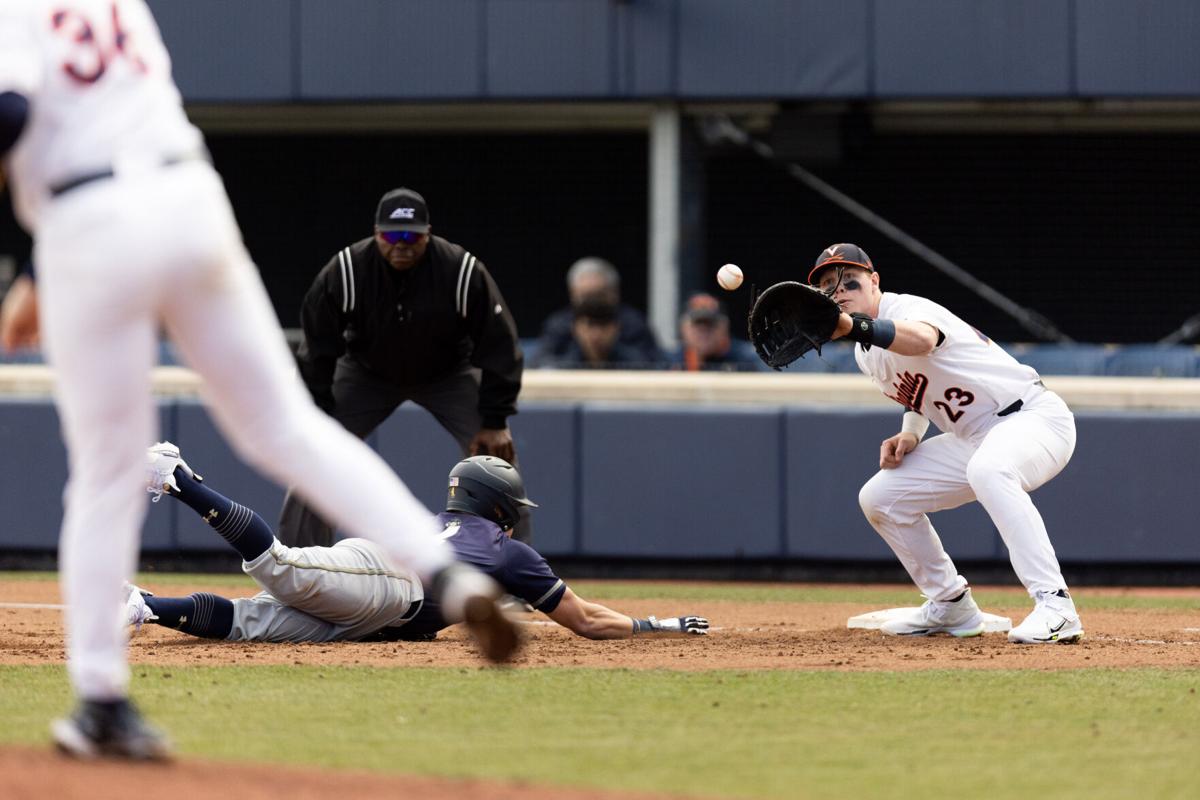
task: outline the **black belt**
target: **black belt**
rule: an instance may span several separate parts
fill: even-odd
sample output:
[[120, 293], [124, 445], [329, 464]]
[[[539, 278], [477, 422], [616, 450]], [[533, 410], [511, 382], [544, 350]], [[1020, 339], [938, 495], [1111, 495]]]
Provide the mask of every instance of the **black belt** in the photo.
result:
[[[997, 413], [997, 417], [1003, 417], [1019, 411], [1023, 406], [1023, 400], [1019, 399]], [[1040, 380], [1037, 380], [1034, 385], [1044, 387], [1044, 383]]]
[[[49, 190], [52, 197], [56, 198], [68, 192], [85, 185], [96, 181], [105, 180], [115, 177], [116, 173], [111, 167], [106, 169], [81, 175], [51, 186]], [[207, 161], [207, 156], [200, 153], [191, 153], [182, 155], [165, 157], [158, 164], [162, 167], [167, 167], [190, 161], [200, 160]]]

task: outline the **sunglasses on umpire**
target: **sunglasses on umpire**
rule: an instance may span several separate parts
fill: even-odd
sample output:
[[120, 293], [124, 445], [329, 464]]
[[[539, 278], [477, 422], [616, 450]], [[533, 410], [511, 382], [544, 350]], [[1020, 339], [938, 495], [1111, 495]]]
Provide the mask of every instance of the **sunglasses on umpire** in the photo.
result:
[[402, 242], [410, 245], [417, 244], [423, 241], [427, 238], [428, 234], [411, 231], [402, 231], [380, 231], [380, 236], [388, 243], [394, 245]]

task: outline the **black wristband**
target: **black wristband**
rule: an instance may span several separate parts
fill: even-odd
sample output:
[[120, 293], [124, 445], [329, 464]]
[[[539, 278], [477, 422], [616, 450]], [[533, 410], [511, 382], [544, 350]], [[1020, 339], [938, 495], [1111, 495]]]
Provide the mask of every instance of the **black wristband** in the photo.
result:
[[896, 333], [895, 323], [887, 319], [873, 319], [865, 314], [856, 312], [850, 315], [852, 319], [852, 326], [850, 331], [846, 334], [846, 338], [863, 344], [866, 350], [873, 345], [886, 349], [893, 343]]
[[652, 623], [647, 619], [642, 619], [632, 618], [633, 626], [632, 634], [654, 631]]

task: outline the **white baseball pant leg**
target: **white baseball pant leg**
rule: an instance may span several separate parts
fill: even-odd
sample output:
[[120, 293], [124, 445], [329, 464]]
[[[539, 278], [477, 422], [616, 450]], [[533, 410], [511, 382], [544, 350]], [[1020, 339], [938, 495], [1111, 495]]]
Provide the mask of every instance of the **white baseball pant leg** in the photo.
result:
[[1074, 450], [1076, 438], [1073, 414], [1057, 394], [1046, 391], [1024, 405], [1022, 409], [989, 430], [967, 466], [966, 477], [976, 497], [987, 512], [1007, 546], [1014, 571], [1031, 596], [1067, 587], [1042, 517], [1028, 494], [1057, 475], [1068, 463]]
[[860, 504], [868, 520], [891, 547], [922, 593], [935, 600], [947, 600], [960, 592], [967, 582], [956, 571], [926, 514], [979, 500], [1007, 546], [1015, 573], [1031, 594], [1066, 587], [1043, 520], [1028, 494], [1057, 475], [1069, 460], [1076, 443], [1073, 416], [1058, 396], [1045, 391], [1015, 414], [993, 427], [978, 444], [943, 434], [922, 442], [895, 470], [880, 470], [860, 491]]
[[926, 513], [954, 508], [973, 500], [974, 496], [965, 477], [966, 466], [974, 452], [972, 444], [942, 433], [923, 441], [915, 450], [907, 454], [899, 468], [878, 471], [860, 490], [859, 501], [866, 518], [894, 552], [918, 588], [929, 599], [943, 601], [961, 594], [967, 585], [966, 579], [959, 574]]
[[35, 260], [39, 267], [38, 292], [45, 351], [55, 370], [55, 395], [70, 466], [60, 544], [60, 583], [65, 609], [66, 647], [69, 677], [78, 697], [90, 700], [114, 700], [126, 696], [129, 674], [125, 656], [126, 639], [120, 617], [124, 582], [135, 572], [141, 526], [146, 511], [145, 446], [156, 438], [157, 418], [149, 380], [156, 353], [156, 275], [144, 252], [155, 243], [139, 240], [140, 223], [131, 207], [134, 199], [113, 182], [108, 185], [81, 188], [55, 202], [45, 217], [37, 238]]
[[322, 514], [356, 536], [377, 541], [393, 559], [426, 578], [453, 561], [452, 551], [439, 536], [435, 520], [375, 452], [317, 409], [301, 381], [257, 271], [246, 252], [220, 179], [206, 164], [196, 163], [173, 168], [181, 173], [174, 210], [176, 235], [186, 244], [192, 268], [182, 274], [164, 305], [165, 322], [185, 360], [205, 378], [204, 394], [220, 428], [241, 457], [280, 484], [294, 486]]

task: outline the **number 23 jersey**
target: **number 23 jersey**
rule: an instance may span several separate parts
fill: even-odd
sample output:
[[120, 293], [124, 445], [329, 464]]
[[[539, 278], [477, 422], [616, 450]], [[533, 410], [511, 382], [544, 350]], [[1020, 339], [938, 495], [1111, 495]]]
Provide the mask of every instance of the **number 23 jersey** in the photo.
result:
[[940, 305], [919, 296], [884, 292], [880, 302], [878, 318], [896, 321], [922, 322], [932, 325], [942, 334], [941, 341], [930, 354], [923, 356], [905, 356], [877, 347], [867, 350], [859, 343], [854, 353], [859, 367], [884, 394], [909, 410], [921, 413], [943, 432], [966, 440], [982, 437], [996, 423], [1003, 419], [996, 414], [1027, 395], [1040, 378], [1035, 369], [1020, 363], [987, 337]]

